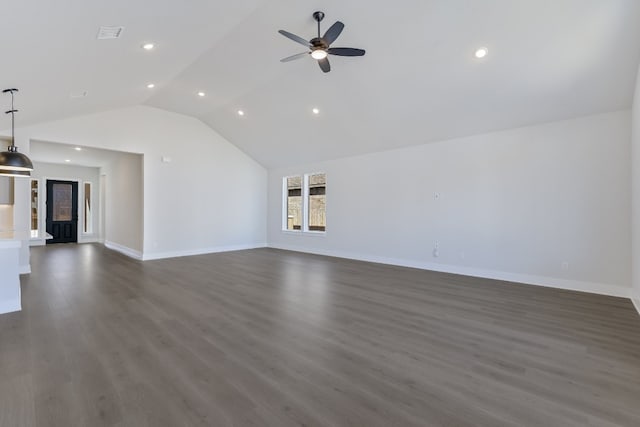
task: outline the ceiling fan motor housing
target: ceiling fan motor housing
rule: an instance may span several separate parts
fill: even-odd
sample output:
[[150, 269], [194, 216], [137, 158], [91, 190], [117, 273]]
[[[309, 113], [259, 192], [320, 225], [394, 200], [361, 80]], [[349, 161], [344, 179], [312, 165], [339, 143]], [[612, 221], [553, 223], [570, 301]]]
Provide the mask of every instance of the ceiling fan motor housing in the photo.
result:
[[314, 38], [310, 40], [311, 45], [313, 46], [312, 49], [328, 49], [328, 44], [321, 38]]

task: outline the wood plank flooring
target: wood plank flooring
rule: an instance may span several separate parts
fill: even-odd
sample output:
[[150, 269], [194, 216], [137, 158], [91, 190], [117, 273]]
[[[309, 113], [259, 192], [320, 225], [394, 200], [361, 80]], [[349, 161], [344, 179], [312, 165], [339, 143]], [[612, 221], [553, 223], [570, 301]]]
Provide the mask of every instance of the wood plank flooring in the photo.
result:
[[147, 262], [134, 261], [97, 244], [44, 246], [32, 249], [32, 275], [22, 277], [23, 312], [0, 315], [0, 426], [368, 426], [534, 426], [585, 427], [640, 426], [640, 319], [629, 300], [276, 250], [262, 249]]

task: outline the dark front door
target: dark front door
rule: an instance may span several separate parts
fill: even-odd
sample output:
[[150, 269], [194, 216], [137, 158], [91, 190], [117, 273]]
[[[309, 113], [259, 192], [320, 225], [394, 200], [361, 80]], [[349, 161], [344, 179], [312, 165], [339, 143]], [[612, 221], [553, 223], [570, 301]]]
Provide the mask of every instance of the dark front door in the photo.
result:
[[51, 239], [47, 240], [47, 244], [54, 243], [62, 243], [77, 242], [78, 201], [78, 182], [47, 180], [47, 206], [46, 231], [54, 237]]

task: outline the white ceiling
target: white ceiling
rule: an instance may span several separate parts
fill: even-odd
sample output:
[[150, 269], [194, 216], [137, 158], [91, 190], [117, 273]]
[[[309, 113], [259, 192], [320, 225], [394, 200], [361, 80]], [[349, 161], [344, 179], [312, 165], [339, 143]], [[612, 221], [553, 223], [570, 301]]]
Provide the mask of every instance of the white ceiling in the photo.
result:
[[[614, 110], [630, 108], [640, 53], [640, 2], [632, 0], [401, 0], [392, 3], [356, 1], [243, 0], [229, 1], [190, 0], [186, 2], [150, 1], [24, 0], [3, 4], [4, 23], [0, 28], [2, 64], [0, 85], [20, 87], [18, 124], [27, 124], [141, 103], [198, 117], [262, 164], [271, 167], [322, 160]], [[324, 75], [311, 58], [280, 64], [279, 59], [305, 50], [277, 33], [280, 28], [310, 39], [316, 30], [310, 14], [315, 10], [327, 12], [322, 31], [339, 19], [347, 26], [334, 46], [365, 48], [368, 54], [360, 58], [331, 57], [332, 72]], [[122, 25], [126, 28], [120, 40], [99, 41], [94, 38], [100, 25]], [[479, 62], [472, 54], [479, 46], [488, 46], [489, 56]], [[147, 40], [159, 45], [153, 52], [144, 52], [139, 46]], [[68, 94], [88, 90], [87, 98], [71, 99]], [[152, 92], [145, 87], [148, 81], [157, 84]], [[235, 114], [239, 107], [247, 112], [243, 118]], [[322, 110], [317, 117], [311, 113], [312, 106]], [[202, 99], [194, 94], [201, 90], [208, 94]]]
[[[21, 90], [15, 101], [22, 110], [16, 118], [22, 125], [144, 103], [151, 94], [146, 87], [148, 81], [164, 87], [208, 49], [222, 38], [240, 22], [259, 4], [260, 0], [227, 1], [193, 0], [184, 1], [152, 0], [55, 0], [3, 0], [1, 11], [3, 19], [0, 26], [1, 88], [16, 87]], [[99, 26], [124, 26], [125, 30], [119, 40], [96, 40]], [[140, 46], [147, 41], [154, 41], [160, 47], [152, 53], [143, 51]], [[69, 94], [89, 91], [86, 98], [72, 99]], [[10, 119], [2, 117], [2, 124], [7, 125]]]
[[[76, 166], [94, 167], [99, 168], [108, 166], [109, 164], [119, 160], [122, 155], [131, 153], [124, 153], [119, 151], [107, 150], [90, 147], [79, 146], [41, 141], [31, 141], [29, 157], [36, 162], [40, 162]], [[80, 147], [80, 151], [75, 149]]]

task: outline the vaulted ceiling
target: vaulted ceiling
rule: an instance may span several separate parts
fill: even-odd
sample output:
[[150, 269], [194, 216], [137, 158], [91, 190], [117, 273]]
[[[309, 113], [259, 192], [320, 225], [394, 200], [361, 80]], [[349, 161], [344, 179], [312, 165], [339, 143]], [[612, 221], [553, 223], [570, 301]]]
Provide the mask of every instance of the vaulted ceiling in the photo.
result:
[[[18, 124], [30, 124], [132, 105], [143, 104], [197, 117], [265, 166], [275, 167], [383, 150], [543, 122], [630, 108], [640, 53], [640, 2], [633, 0], [482, 0], [399, 0], [394, 2], [266, 0], [211, 1], [207, 0], [169, 1], [22, 0], [2, 3], [0, 87], [20, 87]], [[279, 59], [305, 50], [276, 32], [281, 28], [310, 39], [317, 29], [311, 15], [316, 9], [326, 12], [323, 30], [339, 19], [347, 25], [335, 45], [367, 49], [367, 56], [356, 58], [331, 57], [332, 71], [325, 75], [311, 58], [280, 64]], [[116, 40], [95, 40], [99, 26], [124, 25], [122, 37]], [[481, 61], [472, 54], [481, 45], [490, 51]], [[149, 40], [158, 46], [146, 53], [140, 46]], [[7, 128], [9, 118], [1, 117], [0, 128]], [[70, 97], [86, 91], [86, 98]], [[145, 87], [152, 81], [155, 89]]]

